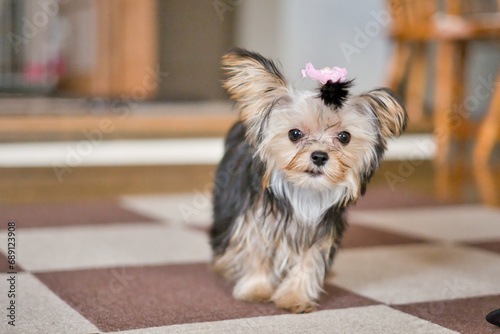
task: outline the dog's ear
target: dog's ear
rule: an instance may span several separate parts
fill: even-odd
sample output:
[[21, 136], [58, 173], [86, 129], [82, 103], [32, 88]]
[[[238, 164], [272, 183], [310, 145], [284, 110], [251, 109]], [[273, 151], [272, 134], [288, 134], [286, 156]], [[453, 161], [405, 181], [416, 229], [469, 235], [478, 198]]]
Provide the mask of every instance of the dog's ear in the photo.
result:
[[260, 54], [237, 48], [222, 57], [222, 68], [227, 72], [227, 77], [223, 84], [224, 88], [228, 91], [232, 99], [238, 102], [237, 106], [240, 111], [242, 119], [247, 129], [247, 138], [251, 144], [257, 144], [260, 140], [268, 116], [272, 108], [281, 101], [289, 97], [289, 89], [283, 76], [277, 67], [272, 61], [265, 58]]
[[394, 92], [387, 88], [378, 88], [359, 95], [354, 97], [352, 101], [355, 107], [360, 108], [366, 113], [374, 115], [378, 120], [380, 124], [380, 133], [383, 137], [388, 138], [401, 135], [407, 126], [408, 118], [406, 111], [399, 98], [395, 94]]

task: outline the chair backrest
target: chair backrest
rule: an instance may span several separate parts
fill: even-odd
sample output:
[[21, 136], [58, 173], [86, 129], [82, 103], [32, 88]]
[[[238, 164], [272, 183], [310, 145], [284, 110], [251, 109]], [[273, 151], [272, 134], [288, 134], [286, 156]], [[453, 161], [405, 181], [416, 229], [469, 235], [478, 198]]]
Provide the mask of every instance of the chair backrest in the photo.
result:
[[[459, 39], [463, 39], [485, 36], [493, 33], [497, 36], [500, 29], [500, 23], [496, 23], [491, 20], [491, 16], [479, 16], [474, 14], [487, 13], [498, 13], [500, 10], [500, 0], [391, 0], [387, 0], [389, 8], [391, 12], [393, 20], [391, 28], [391, 37], [400, 40], [422, 40], [422, 41], [446, 38]], [[456, 20], [449, 16], [446, 20], [437, 20], [435, 16], [438, 12], [444, 14], [461, 17], [465, 20]], [[467, 19], [471, 14], [474, 19], [469, 23]]]
[[[388, 0], [389, 8], [393, 18], [393, 23], [391, 29], [391, 34], [393, 38], [400, 39], [427, 39], [433, 31], [432, 22], [432, 18], [436, 13], [438, 9], [438, 0]], [[449, 1], [458, 1], [456, 0], [446, 0]]]

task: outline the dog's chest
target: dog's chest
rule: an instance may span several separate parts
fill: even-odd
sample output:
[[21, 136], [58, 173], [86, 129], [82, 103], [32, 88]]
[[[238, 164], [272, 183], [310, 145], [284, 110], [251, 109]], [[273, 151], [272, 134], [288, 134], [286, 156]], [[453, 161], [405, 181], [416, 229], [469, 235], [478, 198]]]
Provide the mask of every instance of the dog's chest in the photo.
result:
[[296, 187], [292, 185], [281, 175], [278, 174], [273, 176], [271, 183], [272, 188], [279, 200], [288, 201], [293, 211], [293, 216], [297, 222], [307, 225], [314, 225], [320, 222], [326, 211], [333, 206], [342, 201], [345, 192], [343, 187], [338, 187], [325, 191], [317, 191]]

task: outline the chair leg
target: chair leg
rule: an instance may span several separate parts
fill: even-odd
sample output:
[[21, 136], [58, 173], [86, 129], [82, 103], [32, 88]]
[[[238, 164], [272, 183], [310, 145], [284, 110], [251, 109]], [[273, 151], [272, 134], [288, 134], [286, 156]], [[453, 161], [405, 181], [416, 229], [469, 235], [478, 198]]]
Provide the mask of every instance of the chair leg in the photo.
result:
[[415, 124], [421, 123], [424, 119], [425, 114], [424, 109], [425, 101], [427, 70], [427, 61], [428, 57], [427, 50], [428, 50], [426, 42], [417, 42], [415, 46], [415, 51], [413, 55], [413, 60], [409, 71], [405, 97], [405, 106], [410, 118], [411, 122]]
[[453, 97], [454, 57], [456, 48], [453, 42], [442, 42], [437, 45], [435, 89], [434, 122], [434, 133], [437, 146], [435, 162], [439, 168], [448, 163], [450, 153], [451, 141], [451, 131], [450, 116], [452, 112], [454, 96]]
[[472, 126], [469, 118], [470, 110], [466, 107], [465, 100], [465, 84], [467, 81], [466, 75], [467, 57], [467, 42], [463, 41], [456, 42], [456, 59], [454, 67], [453, 88], [453, 100], [452, 105], [457, 106], [452, 109], [453, 115], [451, 123], [452, 138], [456, 134], [459, 139], [457, 147], [457, 151], [456, 161], [463, 165], [468, 161], [467, 144], [467, 139], [472, 135], [471, 126]]
[[479, 129], [473, 155], [475, 164], [487, 165], [491, 153], [498, 138], [500, 130], [500, 87], [498, 83], [500, 79], [500, 72], [497, 78], [497, 87], [496, 87], [487, 113]]
[[496, 186], [495, 177], [495, 173], [493, 169], [486, 165], [482, 165], [476, 162], [473, 169], [476, 182], [482, 201], [487, 205], [493, 206], [497, 206], [500, 204], [499, 201], [500, 192], [498, 190]]
[[390, 88], [395, 91], [399, 91], [402, 83], [409, 59], [410, 53], [410, 44], [400, 41], [396, 41], [395, 47], [390, 63], [388, 80], [387, 85]]

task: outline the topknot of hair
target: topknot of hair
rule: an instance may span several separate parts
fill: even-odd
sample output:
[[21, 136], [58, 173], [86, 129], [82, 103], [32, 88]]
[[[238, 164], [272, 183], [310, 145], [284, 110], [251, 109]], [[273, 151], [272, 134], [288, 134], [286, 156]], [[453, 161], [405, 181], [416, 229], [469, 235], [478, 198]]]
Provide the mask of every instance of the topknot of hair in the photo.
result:
[[333, 82], [330, 80], [321, 86], [319, 96], [327, 106], [333, 106], [337, 109], [340, 109], [343, 105], [349, 94], [349, 90], [353, 85], [353, 80], [346, 81], [340, 82], [341, 81]]

